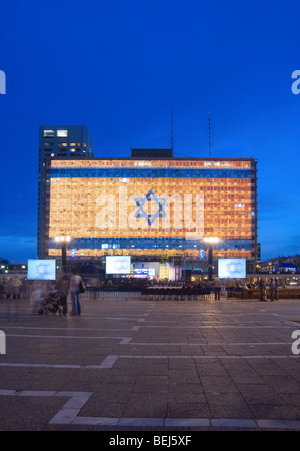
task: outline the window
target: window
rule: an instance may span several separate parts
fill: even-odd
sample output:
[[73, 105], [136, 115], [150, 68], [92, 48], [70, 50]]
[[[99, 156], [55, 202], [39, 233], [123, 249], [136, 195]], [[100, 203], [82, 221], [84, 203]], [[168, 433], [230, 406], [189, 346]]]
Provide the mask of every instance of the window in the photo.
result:
[[68, 137], [68, 130], [57, 130], [57, 137]]
[[55, 137], [55, 131], [53, 130], [44, 130], [44, 137]]

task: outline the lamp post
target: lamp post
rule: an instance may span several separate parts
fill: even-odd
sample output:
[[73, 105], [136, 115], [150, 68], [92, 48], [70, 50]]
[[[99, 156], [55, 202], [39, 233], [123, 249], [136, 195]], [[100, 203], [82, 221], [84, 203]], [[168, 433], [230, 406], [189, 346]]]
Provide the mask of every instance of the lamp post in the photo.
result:
[[61, 243], [62, 257], [62, 269], [64, 269], [65, 271], [67, 264], [67, 242], [68, 244], [71, 240], [72, 239], [68, 236], [64, 237], [65, 236], [60, 236], [55, 238], [55, 241]]
[[220, 242], [219, 238], [215, 237], [208, 237], [203, 239], [203, 241], [209, 245], [208, 252], [208, 274], [210, 283], [212, 281], [213, 271], [213, 244], [216, 244]]

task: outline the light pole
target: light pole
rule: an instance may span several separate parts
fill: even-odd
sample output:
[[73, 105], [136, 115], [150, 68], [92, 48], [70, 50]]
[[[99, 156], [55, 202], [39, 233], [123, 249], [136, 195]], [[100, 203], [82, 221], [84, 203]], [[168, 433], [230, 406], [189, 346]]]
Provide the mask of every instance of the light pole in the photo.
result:
[[55, 241], [61, 243], [62, 257], [62, 269], [65, 270], [66, 270], [67, 264], [67, 242], [68, 244], [71, 240], [72, 239], [68, 236], [64, 237], [65, 236], [55, 237]]
[[215, 237], [208, 237], [203, 239], [203, 241], [209, 245], [208, 252], [208, 271], [209, 281], [212, 282], [213, 270], [213, 244], [216, 244], [220, 242], [219, 238]]

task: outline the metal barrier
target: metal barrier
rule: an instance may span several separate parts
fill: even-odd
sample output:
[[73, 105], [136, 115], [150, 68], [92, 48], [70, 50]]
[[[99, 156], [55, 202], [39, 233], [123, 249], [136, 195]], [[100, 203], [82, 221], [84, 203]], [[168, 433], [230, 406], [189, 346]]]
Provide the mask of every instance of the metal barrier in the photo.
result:
[[146, 301], [162, 301], [160, 302], [167, 301], [196, 301], [211, 300], [215, 299], [214, 293], [202, 294], [197, 294], [165, 293], [155, 293], [151, 294], [150, 293], [142, 295], [142, 299]]
[[86, 300], [124, 300], [141, 299], [142, 297], [141, 292], [137, 291], [128, 292], [118, 291], [91, 291], [89, 290], [85, 292], [86, 293], [80, 295], [81, 299]]
[[88, 291], [80, 295], [82, 300], [117, 300], [123, 301], [130, 300], [155, 301], [190, 301], [211, 300], [215, 299], [214, 292], [200, 293], [202, 294], [197, 293], [193, 294], [187, 293], [182, 293], [181, 290], [177, 290], [177, 292], [173, 290], [161, 290], [155, 292], [150, 290], [146, 292], [134, 291], [123, 292], [123, 291]]

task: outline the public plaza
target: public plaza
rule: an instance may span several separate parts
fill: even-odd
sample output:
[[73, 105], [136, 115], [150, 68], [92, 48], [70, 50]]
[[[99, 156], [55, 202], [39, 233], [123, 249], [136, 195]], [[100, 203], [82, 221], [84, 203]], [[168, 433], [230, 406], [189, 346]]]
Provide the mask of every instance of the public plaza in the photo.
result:
[[278, 430], [300, 430], [300, 356], [292, 352], [293, 332], [300, 329], [299, 300], [280, 300], [276, 302], [260, 302], [256, 300], [226, 299], [215, 301], [212, 297], [198, 301], [163, 301], [147, 300], [138, 293], [104, 293], [96, 299], [86, 293], [81, 296], [83, 315], [76, 317], [41, 316], [34, 310], [29, 299], [0, 299], [0, 329], [6, 334], [6, 354], [0, 355], [0, 430], [67, 431], [147, 431]]

